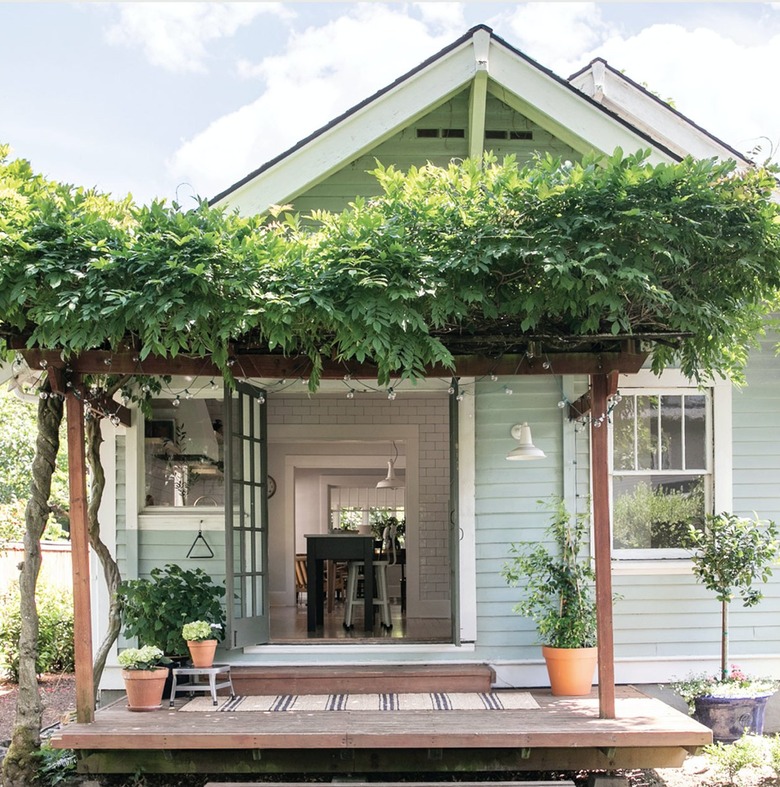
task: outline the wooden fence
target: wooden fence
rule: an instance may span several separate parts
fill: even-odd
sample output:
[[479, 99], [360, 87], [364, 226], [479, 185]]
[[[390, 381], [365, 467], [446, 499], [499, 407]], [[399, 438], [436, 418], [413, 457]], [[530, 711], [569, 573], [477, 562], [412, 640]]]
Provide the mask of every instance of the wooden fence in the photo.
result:
[[[72, 586], [71, 545], [67, 540], [57, 542], [41, 542], [42, 562], [39, 583], [45, 582], [56, 587], [70, 590]], [[0, 549], [0, 593], [5, 592], [12, 582], [18, 579], [19, 573], [19, 564], [24, 560], [24, 552], [22, 543], [9, 543]]]

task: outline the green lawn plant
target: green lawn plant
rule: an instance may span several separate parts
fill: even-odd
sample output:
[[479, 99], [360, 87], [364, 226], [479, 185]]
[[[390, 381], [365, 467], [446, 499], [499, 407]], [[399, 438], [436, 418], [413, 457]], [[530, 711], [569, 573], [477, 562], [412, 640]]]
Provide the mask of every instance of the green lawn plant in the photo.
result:
[[737, 780], [739, 773], [749, 768], [759, 768], [764, 765], [766, 754], [766, 749], [762, 737], [748, 734], [743, 736], [732, 743], [717, 742], [704, 747], [703, 753], [709, 761], [726, 780], [718, 783], [731, 787], [738, 787]]
[[187, 570], [175, 564], [168, 564], [152, 569], [149, 577], [123, 581], [119, 591], [123, 604], [124, 636], [137, 637], [140, 645], [154, 645], [162, 649], [168, 656], [181, 656], [187, 653], [186, 643], [182, 635], [183, 626], [187, 623], [198, 620], [213, 621], [221, 627], [215, 631], [219, 635], [224, 628], [225, 616], [221, 601], [225, 595], [225, 588], [214, 584], [210, 576], [201, 569]]
[[511, 587], [521, 586], [524, 596], [512, 609], [534, 621], [542, 644], [553, 648], [587, 648], [596, 646], [596, 605], [594, 591], [595, 573], [587, 556], [582, 556], [588, 529], [588, 516], [581, 513], [572, 518], [563, 501], [559, 499], [548, 505], [552, 511], [547, 532], [551, 545], [535, 542], [518, 542], [510, 545], [511, 558], [502, 567], [502, 576]]

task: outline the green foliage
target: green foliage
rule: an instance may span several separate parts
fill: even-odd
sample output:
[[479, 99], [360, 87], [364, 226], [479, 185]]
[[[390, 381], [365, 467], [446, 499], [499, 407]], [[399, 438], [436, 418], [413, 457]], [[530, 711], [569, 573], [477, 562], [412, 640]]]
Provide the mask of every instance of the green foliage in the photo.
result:
[[184, 352], [213, 358], [229, 378], [228, 356], [231, 343], [241, 340], [266, 350], [311, 358], [310, 386], [317, 387], [323, 359], [375, 361], [380, 384], [394, 376], [419, 377], [429, 364], [453, 364], [448, 342], [469, 333], [553, 335], [571, 341], [587, 335], [680, 334], [680, 342], [654, 344], [652, 363], [656, 371], [677, 360], [687, 376], [722, 373], [739, 379], [749, 349], [775, 305], [780, 278], [780, 208], [770, 198], [775, 185], [771, 172], [757, 167], [736, 173], [733, 163], [689, 160], [651, 166], [643, 153], [625, 156], [618, 150], [610, 158], [587, 156], [574, 165], [546, 155], [520, 167], [511, 157], [411, 169], [408, 173], [378, 166], [375, 172], [383, 193], [369, 200], [358, 199], [340, 214], [318, 212], [305, 221], [278, 208], [261, 217], [241, 217], [201, 204], [189, 212], [160, 201], [144, 207], [36, 176], [27, 162], [0, 158], [0, 330], [21, 335], [29, 344], [75, 352], [97, 347], [137, 346], [141, 360], [151, 353], [168, 356]]
[[751, 520], [725, 512], [717, 515], [706, 515], [703, 530], [690, 525], [689, 533], [694, 575], [706, 588], [714, 593], [723, 606], [721, 634], [722, 649], [721, 664], [721, 678], [726, 679], [728, 672], [728, 606], [737, 595], [741, 596], [744, 607], [755, 606], [763, 597], [763, 593], [754, 583], [765, 582], [772, 576], [772, 564], [777, 560], [780, 549], [777, 527], [773, 521], [762, 523], [759, 519]]
[[208, 621], [199, 620], [186, 623], [182, 629], [182, 636], [185, 641], [202, 641], [216, 638], [216, 633], [213, 627]]
[[774, 772], [776, 780], [780, 782], [780, 735], [776, 734], [771, 736], [764, 736], [768, 763]]
[[522, 585], [525, 597], [514, 606], [514, 611], [533, 620], [543, 644], [551, 647], [564, 648], [594, 647], [596, 643], [596, 605], [594, 595], [595, 574], [590, 562], [579, 558], [588, 529], [586, 514], [579, 514], [572, 520], [562, 499], [551, 503], [552, 515], [547, 532], [554, 544], [555, 552], [539, 542], [522, 542], [510, 545], [511, 559], [502, 567], [502, 576], [511, 587]]
[[[36, 670], [40, 673], [72, 672], [74, 668], [73, 619], [72, 593], [56, 586], [39, 583], [36, 592], [36, 601], [39, 619], [39, 634]], [[19, 637], [21, 625], [20, 598], [18, 583], [13, 583], [7, 591], [0, 596], [0, 669], [14, 682], [18, 681], [19, 671]]]
[[182, 629], [185, 623], [200, 619], [214, 622], [224, 628], [225, 620], [224, 611], [220, 603], [226, 592], [224, 587], [214, 585], [209, 575], [201, 569], [186, 570], [175, 564], [167, 564], [162, 568], [151, 569], [150, 578], [127, 580], [121, 583], [118, 592], [123, 604], [122, 617], [125, 637], [138, 637], [140, 645], [153, 645], [160, 648], [168, 655], [176, 656], [187, 653], [186, 644], [182, 636]]
[[649, 483], [639, 483], [630, 495], [623, 495], [615, 499], [613, 511], [615, 544], [619, 549], [646, 548], [684, 547], [687, 542], [689, 524], [701, 523], [704, 513], [704, 497], [703, 486], [700, 482], [689, 492], [659, 488], [653, 489]]
[[[37, 436], [37, 409], [35, 403], [22, 401], [6, 389], [0, 392], [0, 421], [3, 425], [0, 435], [0, 544], [11, 541], [21, 541], [24, 533], [24, 510], [30, 493], [31, 469]], [[51, 501], [52, 514], [44, 536], [44, 540], [56, 540], [66, 537], [63, 527], [68, 525], [68, 472], [66, 442], [63, 437], [65, 426], [63, 422], [61, 437], [61, 448], [52, 480]]]
[[703, 752], [708, 759], [727, 779], [726, 784], [732, 786], [737, 784], [736, 779], [739, 772], [751, 767], [760, 768], [764, 763], [764, 747], [762, 739], [758, 736], [746, 735], [729, 744], [719, 742], [705, 746]]
[[763, 592], [753, 584], [767, 581], [772, 575], [772, 564], [777, 560], [780, 549], [777, 527], [773, 521], [762, 523], [759, 519], [752, 520], [725, 513], [706, 516], [704, 530], [691, 527], [689, 531], [690, 544], [693, 551], [691, 557], [695, 577], [722, 602], [730, 603], [737, 594], [741, 596], [745, 607], [755, 606], [763, 597]]
[[155, 646], [146, 645], [139, 648], [129, 648], [122, 651], [118, 654], [118, 662], [121, 667], [126, 670], [137, 671], [150, 671], [171, 663], [171, 659], [167, 658], [161, 649]]
[[38, 752], [40, 763], [38, 769], [38, 779], [36, 783], [42, 787], [60, 787], [78, 784], [77, 773], [77, 759], [75, 751], [70, 749], [56, 749], [46, 740]]
[[780, 685], [780, 681], [769, 678], [753, 678], [744, 673], [739, 667], [733, 665], [730, 672], [724, 677], [720, 675], [716, 676], [704, 673], [690, 676], [686, 678], [672, 682], [669, 686], [687, 703], [691, 714], [695, 709], [695, 700], [700, 697], [735, 698], [743, 697], [747, 698], [773, 694]]

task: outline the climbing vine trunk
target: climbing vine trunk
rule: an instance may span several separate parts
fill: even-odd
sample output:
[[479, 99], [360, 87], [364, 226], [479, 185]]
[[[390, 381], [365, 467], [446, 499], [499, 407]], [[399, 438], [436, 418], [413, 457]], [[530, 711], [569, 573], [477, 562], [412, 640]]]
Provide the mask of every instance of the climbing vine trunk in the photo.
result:
[[59, 431], [63, 415], [63, 399], [59, 396], [50, 394], [50, 388], [47, 381], [41, 389], [45, 397], [38, 400], [38, 429], [35, 452], [31, 472], [31, 490], [25, 513], [24, 558], [20, 574], [21, 625], [19, 643], [19, 689], [11, 744], [3, 763], [3, 784], [7, 787], [28, 787], [35, 782], [37, 764], [35, 753], [40, 744], [40, 732], [43, 708], [39, 692], [36, 663], [38, 648], [39, 623], [35, 595], [37, 580], [41, 564], [40, 541], [50, 513], [49, 501], [52, 477], [59, 447]]
[[98, 557], [102, 568], [109, 598], [109, 605], [107, 629], [105, 636], [96, 652], [93, 663], [93, 676], [96, 705], [99, 692], [99, 685], [108, 655], [119, 634], [121, 626], [121, 603], [116, 592], [121, 579], [118, 566], [108, 547], [101, 539], [98, 515], [105, 486], [105, 474], [100, 455], [100, 448], [103, 441], [101, 429], [101, 419], [96, 416], [87, 418], [85, 427], [86, 455], [91, 477], [90, 491], [88, 507], [89, 539], [90, 545]]

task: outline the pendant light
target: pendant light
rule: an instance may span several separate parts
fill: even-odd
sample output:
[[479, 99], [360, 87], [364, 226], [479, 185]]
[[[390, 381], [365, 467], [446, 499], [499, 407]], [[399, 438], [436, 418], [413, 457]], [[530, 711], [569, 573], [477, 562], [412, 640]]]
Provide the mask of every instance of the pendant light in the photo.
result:
[[531, 460], [535, 459], [546, 458], [545, 452], [533, 445], [530, 427], [527, 422], [514, 425], [511, 430], [512, 437], [518, 441], [518, 445], [508, 453], [506, 458], [509, 460]]
[[395, 474], [395, 466], [399, 453], [395, 441], [392, 442], [395, 454], [394, 458], [387, 462], [388, 469], [386, 478], [379, 481], [376, 486], [377, 489], [390, 489], [401, 488], [405, 486], [405, 484], [403, 480], [397, 478]]

